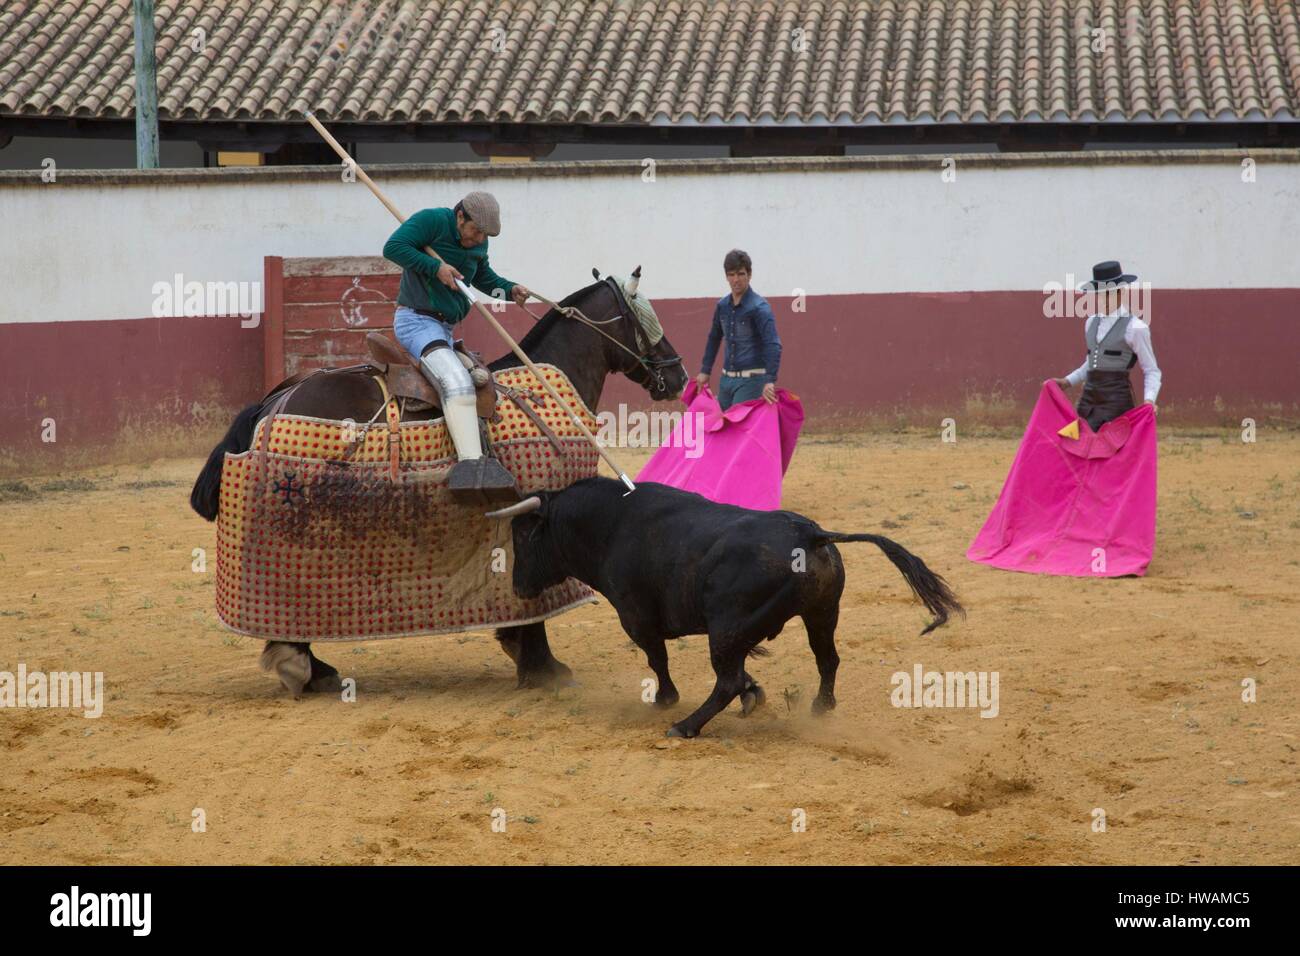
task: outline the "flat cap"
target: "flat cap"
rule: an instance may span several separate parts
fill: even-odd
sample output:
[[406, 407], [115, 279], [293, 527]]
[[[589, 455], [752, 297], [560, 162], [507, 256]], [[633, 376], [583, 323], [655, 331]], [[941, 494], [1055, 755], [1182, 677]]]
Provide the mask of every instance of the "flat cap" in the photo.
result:
[[500, 232], [500, 211], [498, 202], [492, 194], [484, 191], [473, 191], [466, 195], [462, 201], [464, 212], [472, 220], [489, 236], [497, 236]]

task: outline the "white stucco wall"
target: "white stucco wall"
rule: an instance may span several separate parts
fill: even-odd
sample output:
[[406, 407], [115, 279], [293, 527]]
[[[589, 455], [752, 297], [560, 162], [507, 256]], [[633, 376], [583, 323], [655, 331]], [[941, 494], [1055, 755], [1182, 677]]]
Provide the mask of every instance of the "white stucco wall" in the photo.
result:
[[[502, 203], [504, 232], [491, 243], [496, 270], [557, 298], [589, 281], [591, 266], [619, 273], [643, 264], [645, 290], [654, 298], [722, 295], [721, 258], [732, 245], [746, 248], [755, 260], [755, 286], [767, 295], [887, 292], [1027, 290], [1085, 274], [1096, 259], [1117, 258], [1157, 288], [1300, 288], [1300, 154], [1295, 151], [1258, 152], [1254, 182], [1243, 182], [1242, 153], [1044, 157], [957, 157], [955, 182], [944, 182], [941, 159], [661, 161], [654, 182], [644, 182], [639, 162], [600, 163], [563, 172], [485, 167], [375, 168], [374, 177], [404, 211], [452, 203], [470, 189], [489, 188]], [[377, 255], [396, 223], [361, 184], [279, 170], [235, 176], [216, 171], [202, 183], [67, 172], [54, 184], [41, 184], [33, 174], [0, 174], [0, 322], [69, 321], [149, 316], [155, 284], [181, 272], [187, 280], [260, 282], [263, 256]]]

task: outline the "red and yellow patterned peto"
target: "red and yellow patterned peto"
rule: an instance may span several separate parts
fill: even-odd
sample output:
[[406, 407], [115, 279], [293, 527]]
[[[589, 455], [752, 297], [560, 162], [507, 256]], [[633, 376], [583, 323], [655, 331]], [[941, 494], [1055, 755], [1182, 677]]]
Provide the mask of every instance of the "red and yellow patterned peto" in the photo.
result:
[[[538, 621], [595, 600], [591, 590], [572, 579], [532, 600], [517, 599], [512, 590], [513, 552], [509, 522], [485, 519], [481, 509], [453, 503], [445, 485], [456, 454], [442, 421], [401, 424], [397, 480], [390, 471], [389, 423], [382, 417], [371, 427], [283, 414], [264, 437], [265, 420], [259, 424], [250, 451], [224, 459], [218, 520], [216, 599], [218, 616], [232, 631], [261, 638], [292, 641], [360, 640], [465, 631]], [[597, 473], [598, 453], [525, 368], [495, 373], [501, 385], [532, 391], [531, 407], [559, 439], [563, 455], [513, 403], [502, 398], [496, 406], [502, 420], [488, 425], [493, 449], [525, 493], [562, 487]], [[565, 375], [552, 365], [537, 366], [593, 432], [597, 423]], [[396, 407], [390, 402], [387, 417], [395, 423]], [[344, 460], [351, 439], [358, 448]]]

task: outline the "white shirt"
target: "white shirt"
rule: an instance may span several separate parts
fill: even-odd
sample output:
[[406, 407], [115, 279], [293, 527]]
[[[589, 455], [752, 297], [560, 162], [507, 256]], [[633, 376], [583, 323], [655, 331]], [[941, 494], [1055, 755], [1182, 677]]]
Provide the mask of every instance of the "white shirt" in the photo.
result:
[[[1137, 356], [1144, 378], [1144, 400], [1155, 402], [1162, 384], [1162, 376], [1152, 349], [1149, 325], [1134, 316], [1129, 323], [1124, 336], [1125, 343]], [[1097, 338], [1099, 342], [1107, 335], [1118, 318], [1130, 314], [1126, 307], [1121, 306], [1115, 313], [1101, 317], [1097, 332]], [[1090, 363], [1086, 357], [1084, 363], [1065, 377], [1072, 387], [1085, 381]], [[1085, 322], [1085, 335], [1087, 323], [1091, 321], [1091, 316]]]

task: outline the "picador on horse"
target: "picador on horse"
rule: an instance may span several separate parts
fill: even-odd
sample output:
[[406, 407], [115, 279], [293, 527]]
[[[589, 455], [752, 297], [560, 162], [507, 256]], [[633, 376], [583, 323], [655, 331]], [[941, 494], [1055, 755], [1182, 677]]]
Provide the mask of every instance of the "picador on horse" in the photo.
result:
[[[312, 641], [356, 640], [492, 628], [516, 667], [519, 686], [550, 686], [571, 681], [571, 670], [553, 657], [546, 637], [545, 618], [594, 599], [587, 587], [573, 580], [536, 600], [516, 598], [507, 574], [484, 573], [493, 552], [511, 549], [508, 530], [483, 517], [484, 507], [595, 475], [598, 458], [589, 434], [607, 375], [620, 372], [643, 387], [654, 401], [676, 400], [688, 382], [682, 363], [644, 295], [638, 292], [639, 267], [628, 277], [605, 276], [556, 303], [495, 273], [488, 260], [488, 240], [502, 229], [495, 197], [476, 190], [449, 208], [425, 209], [404, 220], [384, 246], [384, 256], [402, 267], [392, 338], [374, 332], [366, 337], [370, 363], [295, 375], [240, 413], [205, 465], [190, 496], [195, 511], [217, 524], [217, 611], [223, 622], [234, 631], [267, 640], [261, 663], [294, 694], [339, 687], [339, 673], [311, 652]], [[471, 308], [474, 291], [522, 306], [532, 296], [550, 306], [517, 346], [531, 366], [512, 351], [485, 365], [452, 334]]]
[[[439, 395], [447, 428], [455, 445], [458, 461], [448, 480], [453, 493], [473, 502], [480, 494], [489, 501], [510, 501], [519, 499], [516, 481], [495, 458], [485, 456], [480, 438], [471, 357], [454, 349], [453, 327], [463, 319], [471, 306], [456, 284], [458, 279], [490, 295], [508, 296], [523, 308], [530, 295], [528, 288], [495, 274], [488, 261], [488, 238], [500, 234], [500, 207], [492, 194], [474, 190], [453, 208], [422, 209], [401, 225], [384, 245], [383, 256], [403, 268], [393, 329], [401, 346], [414, 358]], [[438, 259], [423, 251], [431, 247]]]

